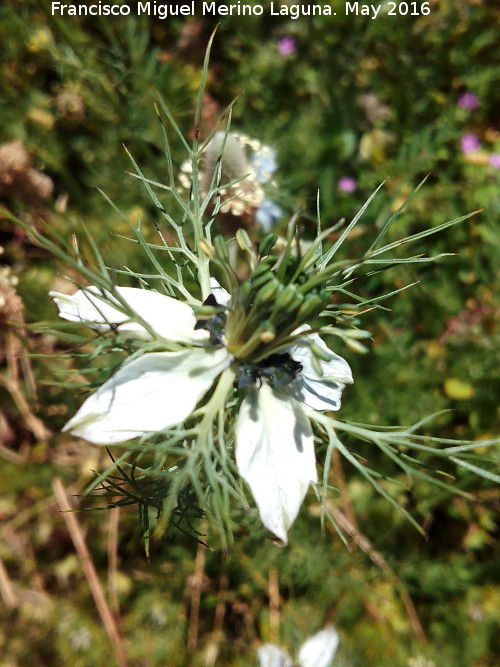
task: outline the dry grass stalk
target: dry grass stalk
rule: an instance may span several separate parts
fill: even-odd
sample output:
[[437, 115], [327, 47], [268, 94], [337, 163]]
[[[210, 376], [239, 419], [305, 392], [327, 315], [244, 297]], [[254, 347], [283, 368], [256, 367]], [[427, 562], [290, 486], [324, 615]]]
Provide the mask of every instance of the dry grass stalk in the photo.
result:
[[52, 484], [55, 496], [74, 546], [85, 573], [86, 578], [104, 627], [113, 647], [118, 667], [128, 667], [128, 662], [115, 619], [104, 594], [103, 588], [99, 579], [82, 531], [70, 504], [64, 487], [60, 479], [54, 477]]
[[417, 639], [425, 646], [428, 642], [413, 602], [410, 596], [404, 587], [401, 581], [394, 572], [381, 553], [375, 550], [369, 539], [357, 529], [342, 511], [335, 507], [333, 503], [328, 502], [328, 509], [331, 513], [335, 521], [353, 540], [353, 541], [385, 574], [398, 591], [406, 611], [410, 625]]

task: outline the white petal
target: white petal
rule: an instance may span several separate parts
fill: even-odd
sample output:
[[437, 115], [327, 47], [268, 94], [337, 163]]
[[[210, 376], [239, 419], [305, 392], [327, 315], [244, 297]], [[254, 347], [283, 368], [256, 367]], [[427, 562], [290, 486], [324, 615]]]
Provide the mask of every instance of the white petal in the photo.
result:
[[[109, 330], [109, 325], [122, 323], [127, 320], [126, 314], [104, 301], [98, 289], [92, 286], [83, 290], [79, 290], [73, 294], [69, 295], [53, 291], [48, 293], [54, 300], [59, 309], [59, 314], [61, 318], [74, 322], [80, 322], [97, 330]], [[145, 331], [143, 327], [139, 327], [141, 332], [150, 339], [149, 334]], [[109, 300], [113, 301], [112, 295], [108, 295]]]
[[[287, 350], [294, 360], [302, 364], [302, 370], [290, 386], [290, 393], [303, 403], [316, 410], [340, 410], [342, 392], [346, 384], [351, 384], [353, 380], [351, 369], [346, 361], [327, 347], [318, 334], [310, 334], [302, 339], [298, 339], [294, 345], [290, 346]], [[314, 344], [333, 357], [329, 362], [318, 360], [323, 371], [323, 376], [317, 374], [312, 364], [312, 353], [308, 344], [307, 340]], [[301, 331], [302, 328], [293, 333]]]
[[118, 293], [141, 318], [150, 325], [152, 329], [165, 339], [180, 342], [199, 342], [208, 340], [209, 336], [208, 332], [200, 330], [195, 331], [196, 317], [193, 310], [188, 304], [163, 294], [151, 290], [123, 287], [116, 287]]
[[210, 351], [192, 350], [172, 353], [168, 352], [146, 354], [125, 364], [91, 396], [87, 399], [76, 414], [62, 429], [96, 444], [107, 444], [125, 441], [146, 433], [153, 433], [181, 422], [189, 416], [198, 402], [208, 390], [217, 376], [230, 364], [231, 358], [225, 348]]
[[[209, 335], [207, 331], [194, 330], [196, 319], [194, 312], [187, 304], [154, 291], [128, 287], [116, 287], [117, 292], [134, 312], [146, 322], [160, 336], [171, 341], [184, 342], [199, 342], [206, 341]], [[96, 287], [91, 286], [72, 295], [67, 295], [56, 292], [50, 292], [59, 309], [59, 315], [64, 319], [85, 324], [99, 331], [108, 331], [111, 325], [117, 325], [120, 332], [141, 340], [150, 340], [151, 336], [143, 326], [129, 318], [120, 308], [120, 303], [109, 293], [105, 293], [105, 298]], [[108, 303], [116, 303], [117, 308]]]
[[298, 657], [300, 667], [330, 667], [338, 647], [339, 641], [338, 635], [334, 628], [330, 626], [322, 630], [312, 637], [307, 640], [300, 649]]
[[311, 481], [317, 481], [313, 436], [311, 426], [300, 404], [291, 397], [274, 391], [266, 382], [259, 388], [251, 386], [242, 403], [236, 425], [236, 462], [241, 476], [248, 482], [265, 526], [286, 544], [287, 532], [297, 515]]
[[228, 307], [230, 303], [231, 296], [218, 282], [214, 277], [210, 277], [210, 289], [211, 293], [215, 298], [217, 302], [220, 306]]
[[260, 667], [293, 667], [293, 663], [289, 655], [277, 646], [273, 644], [264, 644], [259, 648], [257, 653]]

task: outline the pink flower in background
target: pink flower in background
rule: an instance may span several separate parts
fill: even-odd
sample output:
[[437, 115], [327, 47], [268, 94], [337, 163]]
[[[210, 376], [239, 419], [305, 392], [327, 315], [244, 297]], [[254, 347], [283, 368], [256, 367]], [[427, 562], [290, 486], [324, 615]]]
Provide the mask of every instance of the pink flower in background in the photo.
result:
[[490, 165], [491, 166], [497, 169], [500, 169], [500, 153], [495, 153], [491, 154], [488, 161]]
[[337, 185], [340, 190], [347, 193], [353, 193], [357, 188], [357, 183], [355, 179], [349, 176], [345, 176], [340, 178]]
[[461, 148], [463, 153], [472, 153], [478, 150], [480, 146], [480, 142], [476, 135], [472, 134], [464, 134], [461, 139]]
[[459, 107], [469, 110], [473, 110], [479, 106], [479, 100], [476, 94], [470, 91], [466, 91], [465, 93], [460, 96], [457, 103]]
[[296, 49], [296, 43], [294, 38], [286, 36], [279, 40], [278, 44], [278, 48], [280, 55], [284, 56], [288, 56], [294, 53]]

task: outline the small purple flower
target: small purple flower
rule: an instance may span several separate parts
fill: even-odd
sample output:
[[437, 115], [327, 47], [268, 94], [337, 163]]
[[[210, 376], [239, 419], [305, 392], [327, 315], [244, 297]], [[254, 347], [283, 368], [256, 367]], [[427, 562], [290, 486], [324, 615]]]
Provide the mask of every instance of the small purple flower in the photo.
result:
[[347, 176], [343, 176], [345, 177], [340, 178], [337, 185], [340, 190], [347, 193], [353, 193], [357, 188], [357, 183], [354, 178]]
[[500, 169], [500, 153], [495, 153], [491, 154], [488, 161], [490, 166], [494, 167], [496, 169]]
[[480, 144], [479, 140], [476, 135], [472, 134], [464, 134], [461, 139], [461, 148], [463, 153], [471, 153], [475, 152], [480, 148]]
[[464, 108], [462, 109], [472, 110], [478, 107], [479, 103], [479, 100], [476, 94], [470, 91], [466, 91], [465, 93], [460, 96], [457, 103], [459, 107]]
[[288, 56], [294, 53], [296, 49], [296, 43], [294, 38], [286, 36], [279, 40], [278, 44], [278, 48], [280, 55], [284, 56]]

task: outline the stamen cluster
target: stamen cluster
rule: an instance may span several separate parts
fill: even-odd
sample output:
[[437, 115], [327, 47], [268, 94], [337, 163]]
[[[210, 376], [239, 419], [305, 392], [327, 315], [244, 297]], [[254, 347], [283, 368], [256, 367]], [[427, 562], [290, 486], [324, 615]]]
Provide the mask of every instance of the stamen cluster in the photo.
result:
[[284, 349], [292, 342], [291, 335], [297, 328], [309, 322], [325, 308], [329, 300], [329, 294], [318, 283], [311, 283], [309, 274], [303, 270], [303, 258], [286, 251], [279, 257], [271, 252], [278, 238], [270, 233], [260, 245], [258, 260], [245, 282], [238, 281], [232, 290], [233, 296], [227, 318], [225, 333], [227, 350], [238, 360], [244, 362], [259, 362]]

